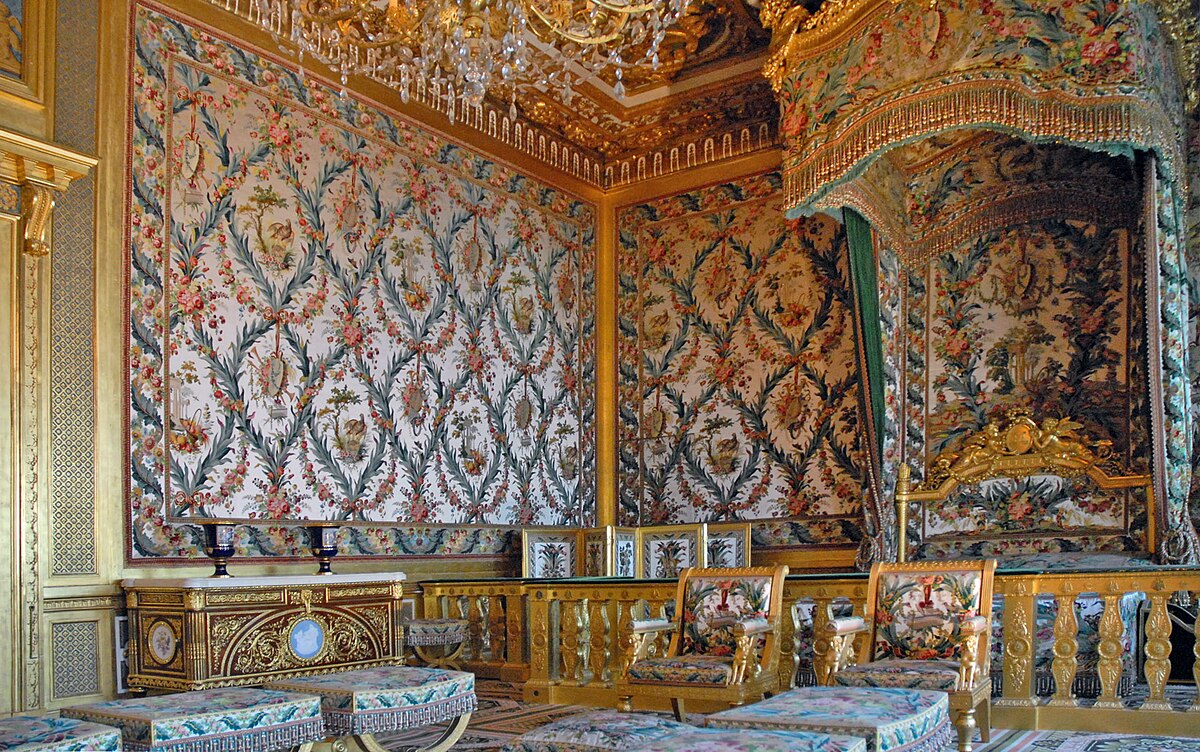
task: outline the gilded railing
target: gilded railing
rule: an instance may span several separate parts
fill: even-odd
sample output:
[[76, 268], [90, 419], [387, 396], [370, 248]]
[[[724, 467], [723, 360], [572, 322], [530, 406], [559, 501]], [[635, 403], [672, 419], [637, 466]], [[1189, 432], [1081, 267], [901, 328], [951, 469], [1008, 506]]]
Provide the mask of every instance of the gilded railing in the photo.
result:
[[[1169, 568], [1152, 570], [998, 574], [994, 583], [999, 604], [994, 617], [1001, 622], [1004, 636], [992, 721], [995, 728], [1051, 728], [1200, 735], [1196, 689], [1200, 679], [1200, 648], [1172, 651], [1171, 633], [1197, 629], [1195, 604], [1200, 600], [1200, 569]], [[473, 623], [465, 667], [482, 675], [523, 682], [526, 701], [615, 707], [614, 681], [624, 671], [631, 645], [631, 620], [671, 612], [675, 581], [600, 580], [529, 580], [423, 583], [425, 613], [466, 617]], [[784, 590], [789, 609], [782, 625], [780, 671], [785, 682], [828, 682], [829, 647], [822, 628], [835, 612], [862, 614], [867, 588], [865, 573], [790, 576]], [[1083, 643], [1095, 652], [1087, 661], [1098, 682], [1097, 698], [1079, 699], [1074, 694]], [[1037, 681], [1039, 648], [1051, 650], [1047, 666], [1053, 682]], [[1141, 609], [1130, 633], [1122, 616], [1122, 601]], [[1173, 667], [1190, 668], [1186, 684], [1167, 684]], [[1086, 624], [1077, 610], [1089, 603]], [[1180, 626], [1181, 613], [1191, 613]]]
[[514, 682], [525, 682], [529, 677], [528, 648], [524, 626], [527, 622], [526, 586], [519, 580], [493, 581], [422, 582], [422, 614], [426, 617], [445, 617], [469, 620], [468, 638], [463, 653], [463, 667], [482, 677]]

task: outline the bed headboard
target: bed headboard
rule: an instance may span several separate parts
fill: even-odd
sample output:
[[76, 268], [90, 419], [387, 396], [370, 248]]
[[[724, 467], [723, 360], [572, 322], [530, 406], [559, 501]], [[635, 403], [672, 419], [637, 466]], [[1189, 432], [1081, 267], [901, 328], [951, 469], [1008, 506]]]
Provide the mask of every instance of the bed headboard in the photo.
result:
[[934, 459], [923, 482], [913, 487], [910, 466], [901, 463], [896, 489], [897, 520], [899, 529], [899, 559], [904, 562], [908, 553], [908, 517], [911, 504], [918, 504], [923, 526], [926, 522], [929, 502], [948, 502], [960, 488], [975, 486], [994, 479], [1024, 480], [1047, 476], [1074, 483], [1082, 481], [1101, 492], [1139, 489], [1144, 495], [1146, 515], [1146, 544], [1149, 551], [1155, 551], [1155, 521], [1152, 476], [1127, 474], [1119, 465], [1110, 441], [1090, 439], [1078, 432], [1084, 426], [1068, 418], [1046, 417], [1038, 423], [1025, 408], [1014, 408], [964, 439], [955, 450], [943, 452]]

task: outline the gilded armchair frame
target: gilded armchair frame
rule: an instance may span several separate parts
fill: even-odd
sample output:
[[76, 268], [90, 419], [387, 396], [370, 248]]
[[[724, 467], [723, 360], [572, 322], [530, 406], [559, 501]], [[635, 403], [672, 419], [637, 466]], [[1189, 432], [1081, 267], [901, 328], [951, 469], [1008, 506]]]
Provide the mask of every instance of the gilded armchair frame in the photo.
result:
[[913, 487], [910, 467], [902, 462], [899, 469], [895, 495], [898, 533], [898, 561], [903, 562], [908, 559], [908, 520], [911, 504], [919, 504], [923, 512], [925, 503], [946, 500], [961, 486], [997, 478], [1019, 479], [1037, 475], [1051, 475], [1066, 478], [1088, 477], [1098, 488], [1108, 490], [1144, 488], [1147, 508], [1146, 550], [1155, 552], [1157, 528], [1153, 476], [1124, 474], [1116, 465], [1111, 442], [1104, 440], [1092, 440], [1075, 432], [1083, 425], [1068, 418], [1045, 418], [1039, 426], [1025, 409], [1017, 408], [1008, 411], [1003, 419], [991, 421], [981, 430], [967, 436], [956, 450], [943, 452], [932, 463], [925, 481], [919, 486]]
[[[670, 620], [660, 619], [634, 622], [624, 662], [625, 668], [617, 685], [619, 710], [630, 711], [636, 699], [670, 697], [675, 716], [683, 721], [686, 717], [685, 700], [705, 701], [736, 706], [761, 699], [781, 690], [778, 668], [780, 657], [779, 639], [783, 609], [783, 589], [788, 566], [766, 567], [710, 568], [687, 568], [681, 574], [675, 597], [675, 617]], [[721, 685], [657, 682], [653, 683], [629, 682], [628, 672], [637, 662], [653, 656], [660, 648], [662, 635], [672, 633], [663, 657], [680, 656], [683, 634], [683, 609], [690, 581], [695, 577], [736, 579], [747, 577], [771, 577], [767, 619], [749, 619], [734, 625], [737, 646], [728, 683]]]
[[987, 678], [990, 667], [990, 649], [994, 579], [997, 563], [995, 559], [977, 560], [946, 560], [900, 563], [878, 562], [872, 566], [863, 617], [832, 619], [826, 627], [832, 661], [822, 683], [831, 684], [836, 673], [849, 664], [857, 651], [857, 665], [873, 661], [876, 638], [876, 608], [880, 581], [884, 575], [896, 573], [934, 574], [952, 572], [978, 571], [980, 576], [979, 613], [974, 620], [961, 621], [958, 690], [948, 692], [952, 722], [957, 728], [960, 752], [971, 752], [974, 733], [977, 728], [981, 731], [984, 743], [990, 741], [990, 712], [991, 684]]

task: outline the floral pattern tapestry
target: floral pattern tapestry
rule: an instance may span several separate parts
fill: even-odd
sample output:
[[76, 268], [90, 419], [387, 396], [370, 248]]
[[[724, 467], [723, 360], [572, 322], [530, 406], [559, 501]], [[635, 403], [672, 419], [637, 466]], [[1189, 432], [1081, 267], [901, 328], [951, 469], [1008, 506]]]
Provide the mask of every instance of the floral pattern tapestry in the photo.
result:
[[269, 525], [272, 520], [329, 519], [362, 523], [341, 530], [342, 554], [496, 555], [511, 548], [514, 525], [592, 525], [594, 516], [593, 207], [365, 101], [151, 5], [133, 8], [130, 71], [128, 237], [129, 532], [132, 558], [197, 556], [197, 529], [169, 519], [204, 516], [262, 519], [264, 525], [238, 527], [239, 555], [303, 554], [299, 529]]
[[825, 216], [790, 221], [783, 219], [779, 173], [767, 173], [631, 206], [620, 211], [618, 318], [620, 513], [622, 524], [658, 524], [753, 519], [753, 546], [828, 545], [850, 547], [860, 539], [865, 474], [846, 240], [842, 225]]
[[[1082, 424], [1081, 435], [1112, 442], [1120, 463], [1132, 472], [1149, 472], [1145, 409], [1147, 385], [1143, 371], [1135, 369], [1129, 354], [1141, 351], [1140, 303], [1130, 295], [1139, 288], [1140, 263], [1131, 258], [1130, 231], [1074, 221], [1046, 220], [989, 232], [956, 251], [931, 259], [922, 271], [920, 285], [929, 294], [910, 298], [909, 322], [922, 318], [927, 328], [920, 358], [907, 375], [926, 396], [924, 414], [915, 421], [925, 428], [924, 465], [1011, 408], [1026, 408], [1035, 416], [1070, 417]], [[1145, 500], [1122, 492], [1102, 492], [1084, 481], [1042, 476], [1018, 480], [996, 480], [965, 487], [947, 501], [928, 503], [922, 531], [929, 555], [1016, 553], [1061, 550], [1145, 550]]]

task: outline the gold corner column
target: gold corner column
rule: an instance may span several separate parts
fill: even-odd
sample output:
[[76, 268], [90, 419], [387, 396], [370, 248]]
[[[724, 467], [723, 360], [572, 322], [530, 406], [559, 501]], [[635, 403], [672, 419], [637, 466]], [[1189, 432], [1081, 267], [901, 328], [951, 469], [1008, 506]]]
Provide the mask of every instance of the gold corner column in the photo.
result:
[[616, 525], [618, 507], [617, 396], [617, 233], [614, 203], [608, 195], [601, 200], [598, 214], [596, 244], [596, 376], [595, 380], [596, 396], [595, 426], [596, 440], [597, 526]]

